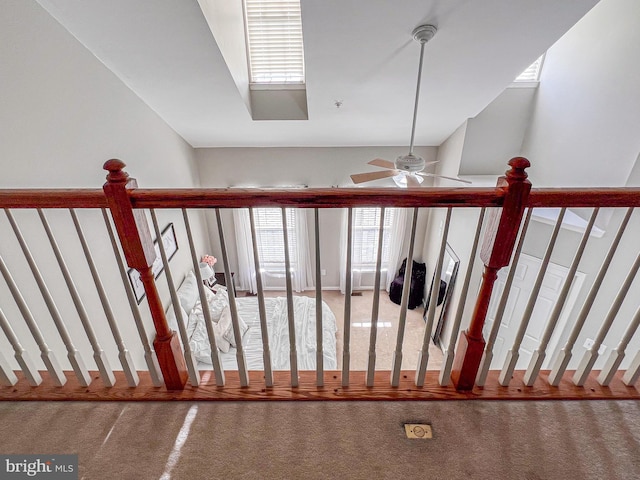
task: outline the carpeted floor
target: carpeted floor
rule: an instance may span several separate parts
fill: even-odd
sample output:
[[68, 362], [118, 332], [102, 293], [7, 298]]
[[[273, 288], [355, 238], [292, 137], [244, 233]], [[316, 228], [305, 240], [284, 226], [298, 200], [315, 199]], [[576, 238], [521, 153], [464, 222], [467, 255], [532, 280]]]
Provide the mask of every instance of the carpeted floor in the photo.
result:
[[[279, 479], [394, 479], [407, 478], [450, 479], [514, 479], [535, 480], [638, 479], [640, 475], [640, 401], [504, 401], [352, 402], [137, 402], [0, 402], [0, 452], [4, 454], [55, 454], [74, 453], [79, 455], [79, 479]], [[404, 422], [431, 423], [433, 430], [432, 440], [409, 440], [404, 436]]]

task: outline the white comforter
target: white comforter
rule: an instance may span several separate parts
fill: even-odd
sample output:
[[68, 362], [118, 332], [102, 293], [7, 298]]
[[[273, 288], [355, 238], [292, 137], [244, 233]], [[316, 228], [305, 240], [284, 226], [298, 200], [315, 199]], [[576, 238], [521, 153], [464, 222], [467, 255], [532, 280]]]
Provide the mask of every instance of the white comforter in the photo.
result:
[[[315, 298], [294, 296], [294, 312], [298, 366], [298, 370], [314, 370], [316, 366], [316, 327]], [[265, 298], [272, 370], [289, 370], [289, 348], [287, 301], [286, 297]], [[264, 370], [262, 340], [258, 308], [257, 297], [235, 298], [239, 316], [249, 327], [242, 340], [248, 370]], [[188, 331], [190, 335], [190, 345], [198, 361], [211, 364], [211, 352], [204, 319], [201, 309], [195, 308], [189, 316]], [[326, 303], [322, 301], [323, 321], [323, 346], [324, 368], [328, 370], [337, 370], [336, 343], [336, 318]], [[237, 370], [236, 349], [231, 347], [227, 353], [219, 352], [224, 370]], [[216, 321], [216, 315], [212, 314], [213, 320]]]

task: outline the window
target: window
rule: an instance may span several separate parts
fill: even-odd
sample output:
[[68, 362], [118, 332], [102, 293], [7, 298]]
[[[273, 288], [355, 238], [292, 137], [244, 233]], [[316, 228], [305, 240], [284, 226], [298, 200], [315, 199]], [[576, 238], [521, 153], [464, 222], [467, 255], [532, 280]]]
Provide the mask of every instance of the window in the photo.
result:
[[[254, 208], [253, 211], [258, 248], [258, 252], [261, 270], [273, 273], [285, 273], [284, 247], [284, 240], [281, 208]], [[287, 228], [289, 249], [291, 267], [292, 271], [297, 269], [297, 253], [298, 247], [296, 221], [296, 217], [293, 209], [286, 209]]]
[[523, 72], [515, 79], [515, 82], [539, 82], [540, 74], [545, 54], [543, 54], [532, 64]]
[[245, 0], [245, 18], [250, 76], [250, 83], [255, 84], [303, 84], [305, 79], [300, 0]]
[[[355, 208], [353, 212], [353, 232], [352, 265], [354, 269], [367, 270], [374, 270], [377, 262], [378, 246], [378, 233], [380, 224], [381, 208], [370, 207], [368, 208]], [[383, 239], [382, 262], [381, 269], [386, 269], [390, 258], [390, 243], [392, 227], [396, 213], [396, 209], [388, 207], [385, 211], [383, 230]]]

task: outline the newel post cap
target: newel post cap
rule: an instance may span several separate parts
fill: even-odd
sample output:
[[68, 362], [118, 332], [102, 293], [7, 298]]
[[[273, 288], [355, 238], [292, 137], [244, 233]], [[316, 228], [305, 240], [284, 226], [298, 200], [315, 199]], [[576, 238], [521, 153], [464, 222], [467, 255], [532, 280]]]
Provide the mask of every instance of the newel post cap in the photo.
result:
[[529, 175], [524, 171], [531, 166], [529, 160], [523, 157], [513, 157], [507, 164], [512, 168], [505, 172], [507, 179], [510, 183], [514, 181], [524, 181]]
[[109, 171], [106, 178], [109, 183], [126, 183], [129, 177], [129, 175], [122, 169], [127, 165], [119, 159], [110, 159], [103, 165], [103, 169]]

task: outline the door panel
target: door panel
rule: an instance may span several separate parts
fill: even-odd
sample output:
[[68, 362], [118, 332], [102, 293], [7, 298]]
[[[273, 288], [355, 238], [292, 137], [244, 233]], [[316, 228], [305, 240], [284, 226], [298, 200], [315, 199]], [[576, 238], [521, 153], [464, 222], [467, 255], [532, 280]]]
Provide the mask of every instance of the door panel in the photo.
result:
[[[502, 369], [508, 351], [512, 347], [541, 264], [541, 259], [521, 254], [501, 324], [494, 347], [494, 356], [491, 369]], [[538, 346], [567, 275], [568, 269], [559, 265], [550, 263], [538, 295], [532, 315], [520, 348], [520, 356], [516, 369], [526, 369], [533, 353]], [[503, 291], [508, 269], [500, 270], [491, 300], [483, 333], [487, 339], [494, 321], [497, 308]], [[574, 282], [572, 289], [573, 294], [569, 298], [564, 310], [569, 313], [573, 305], [570, 300], [576, 297], [575, 289], [579, 289], [582, 282]], [[567, 315], [562, 315], [555, 330], [562, 331]], [[547, 355], [548, 362], [551, 355]]]

